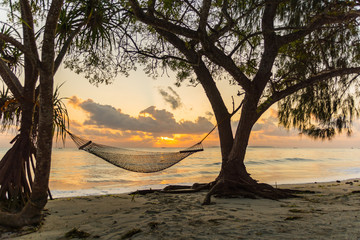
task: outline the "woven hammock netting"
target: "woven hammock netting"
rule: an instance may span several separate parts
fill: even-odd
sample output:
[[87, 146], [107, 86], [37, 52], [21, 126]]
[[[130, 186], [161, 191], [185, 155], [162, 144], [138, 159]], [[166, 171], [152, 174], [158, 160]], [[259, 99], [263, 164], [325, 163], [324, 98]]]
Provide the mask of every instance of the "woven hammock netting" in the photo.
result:
[[73, 134], [68, 132], [69, 135], [75, 143], [79, 149], [83, 150], [97, 156], [110, 163], [118, 167], [131, 171], [135, 172], [148, 173], [157, 172], [166, 169], [170, 167], [196, 152], [203, 151], [203, 148], [201, 142], [194, 145], [181, 151], [175, 152], [151, 152], [131, 150], [122, 148], [113, 147], [95, 143], [91, 141], [84, 139]]

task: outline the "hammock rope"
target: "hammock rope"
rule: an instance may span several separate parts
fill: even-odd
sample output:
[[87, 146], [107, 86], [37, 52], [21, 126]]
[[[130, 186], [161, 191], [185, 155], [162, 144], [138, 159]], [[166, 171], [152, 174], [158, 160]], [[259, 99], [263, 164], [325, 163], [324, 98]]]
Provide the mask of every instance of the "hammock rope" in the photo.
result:
[[135, 172], [147, 173], [158, 172], [171, 167], [185, 158], [195, 153], [203, 150], [202, 142], [225, 120], [232, 117], [240, 108], [242, 106], [242, 102], [239, 107], [221, 121], [216, 124], [203, 138], [200, 142], [190, 147], [180, 151], [174, 152], [152, 152], [132, 150], [128, 149], [109, 146], [101, 144], [98, 144], [75, 135], [66, 130], [66, 131], [80, 150], [83, 150], [96, 156], [118, 167]]

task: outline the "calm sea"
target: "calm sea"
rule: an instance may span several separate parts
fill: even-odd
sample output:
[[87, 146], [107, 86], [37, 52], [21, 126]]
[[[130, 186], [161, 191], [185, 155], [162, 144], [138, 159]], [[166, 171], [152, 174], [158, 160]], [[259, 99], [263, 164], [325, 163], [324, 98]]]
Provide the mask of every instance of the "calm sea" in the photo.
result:
[[[52, 167], [50, 179], [50, 188], [54, 197], [61, 197], [121, 193], [133, 191], [138, 189], [161, 188], [169, 184], [191, 184], [195, 182], [208, 182], [214, 180], [220, 169], [220, 148], [205, 148], [205, 151], [196, 153], [170, 168], [156, 173], [136, 173], [127, 171], [114, 166], [86, 152], [77, 149], [66, 148], [62, 149], [53, 149]], [[341, 180], [360, 177], [360, 149], [312, 148], [273, 148], [251, 147], [247, 150], [246, 165], [249, 172], [253, 177], [261, 182], [272, 184], [301, 183]], [[166, 148], [160, 151], [174, 151], [179, 150]], [[0, 154], [4, 154], [6, 149], [1, 149]], [[156, 152], [160, 149], [151, 149]]]

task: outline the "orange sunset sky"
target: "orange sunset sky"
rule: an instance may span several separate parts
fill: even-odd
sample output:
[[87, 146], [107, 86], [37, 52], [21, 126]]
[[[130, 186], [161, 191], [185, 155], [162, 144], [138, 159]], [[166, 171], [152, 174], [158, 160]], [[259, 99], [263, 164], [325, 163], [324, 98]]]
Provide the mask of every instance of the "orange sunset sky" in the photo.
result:
[[[129, 78], [119, 74], [110, 85], [100, 84], [96, 86], [92, 85], [82, 76], [65, 69], [59, 70], [55, 78], [55, 86], [64, 83], [60, 90], [61, 96], [68, 98], [65, 102], [69, 112], [70, 120], [70, 131], [87, 139], [100, 143], [124, 147], [186, 147], [196, 143], [214, 126], [215, 120], [210, 105], [200, 84], [196, 87], [189, 86], [185, 83], [180, 87], [175, 86], [175, 74], [169, 73], [155, 79], [147, 76], [140, 66], [136, 72], [131, 72]], [[316, 141], [304, 136], [300, 136], [296, 130], [287, 130], [278, 126], [276, 109], [274, 108], [267, 111], [254, 127], [249, 145], [254, 146], [297, 147], [360, 147], [359, 121], [354, 123], [352, 137], [348, 137], [344, 134], [331, 141]], [[232, 110], [232, 96], [234, 96], [236, 105], [240, 103], [241, 99], [235, 95], [239, 89], [235, 86], [231, 86], [225, 81], [219, 81], [217, 84], [228, 107]], [[0, 142], [0, 147], [8, 147], [11, 139], [15, 136], [15, 132], [1, 133]], [[203, 142], [204, 146], [219, 146], [216, 130]], [[232, 117], [234, 131], [238, 120], [239, 114]], [[66, 146], [74, 147], [69, 137], [66, 142]], [[62, 142], [55, 142], [54, 147], [62, 147]]]

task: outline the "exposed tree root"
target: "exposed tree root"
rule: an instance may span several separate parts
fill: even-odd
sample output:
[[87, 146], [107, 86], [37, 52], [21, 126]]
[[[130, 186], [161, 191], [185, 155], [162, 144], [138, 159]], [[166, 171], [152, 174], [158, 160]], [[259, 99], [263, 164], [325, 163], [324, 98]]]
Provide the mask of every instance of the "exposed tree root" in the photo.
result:
[[0, 161], [0, 202], [2, 203], [2, 207], [8, 210], [15, 211], [20, 211], [30, 197], [33, 179], [32, 174], [34, 171], [34, 164], [35, 148], [32, 144], [31, 140], [26, 138], [19, 137], [15, 138], [15, 143], [8, 151]]
[[253, 198], [251, 199], [259, 198], [263, 198], [275, 200], [289, 198], [300, 197], [293, 194], [308, 193], [315, 193], [310, 191], [304, 191], [285, 189], [281, 189], [275, 188], [270, 185], [262, 183], [246, 184], [241, 182], [225, 180], [220, 178], [216, 183], [211, 189], [206, 196], [203, 202], [203, 205], [209, 205], [211, 202], [211, 196], [222, 197], [229, 197], [231, 198], [236, 197]]
[[42, 217], [41, 215], [33, 216], [29, 218], [20, 213], [15, 213], [1, 212], [0, 210], [0, 220], [1, 226], [9, 227], [14, 228], [21, 228], [25, 226], [36, 225], [40, 224]]
[[2, 226], [14, 228], [20, 228], [26, 226], [35, 225], [39, 225], [41, 222], [43, 218], [42, 211], [42, 209], [30, 200], [29, 200], [24, 207], [20, 212], [14, 213], [4, 212], [0, 211], [0, 225]]
[[204, 184], [195, 183], [191, 186], [177, 185], [170, 185], [162, 189], [158, 189], [138, 190], [134, 192], [130, 193], [130, 195], [145, 195], [151, 193], [172, 193], [176, 194], [187, 193], [192, 193], [199, 192], [205, 190], [209, 190], [203, 202], [203, 205], [209, 205], [211, 202], [211, 196], [220, 197], [230, 198], [239, 197], [255, 199], [258, 198], [263, 198], [275, 200], [289, 198], [300, 197], [293, 194], [311, 193], [315, 193], [312, 191], [305, 191], [286, 189], [279, 189], [263, 183], [247, 184], [231, 181], [226, 181], [222, 179], [216, 181]]

